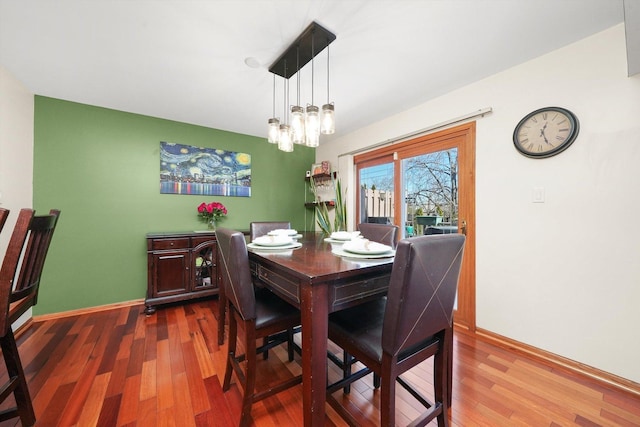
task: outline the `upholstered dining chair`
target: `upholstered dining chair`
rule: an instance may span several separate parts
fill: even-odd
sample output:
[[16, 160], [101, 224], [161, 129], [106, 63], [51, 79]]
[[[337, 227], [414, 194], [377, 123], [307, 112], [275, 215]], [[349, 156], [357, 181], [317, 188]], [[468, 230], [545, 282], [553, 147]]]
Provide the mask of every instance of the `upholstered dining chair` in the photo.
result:
[[16, 406], [0, 412], [0, 422], [19, 417], [23, 426], [30, 426], [35, 424], [36, 419], [20, 357], [11, 325], [31, 307], [37, 303], [40, 280], [47, 254], [60, 212], [52, 209], [48, 215], [34, 216], [35, 211], [31, 209], [21, 209], [5, 254], [0, 272], [0, 344], [9, 379], [1, 389], [0, 396], [2, 402], [13, 393]]
[[[223, 392], [230, 389], [232, 373], [235, 373], [243, 393], [242, 407], [239, 426], [249, 426], [251, 419], [251, 407], [253, 403], [301, 383], [302, 375], [283, 380], [261, 391], [256, 391], [257, 360], [256, 355], [287, 341], [289, 348], [289, 361], [293, 360], [293, 338], [292, 329], [300, 323], [300, 311], [266, 289], [256, 289], [252, 282], [245, 239], [243, 233], [224, 228], [217, 228], [216, 233], [222, 267], [223, 281], [229, 309], [229, 333], [227, 359], [223, 384]], [[238, 323], [243, 325], [245, 354], [238, 354]], [[256, 340], [269, 336], [267, 345], [256, 348]], [[246, 360], [246, 369], [242, 370], [242, 364]]]
[[358, 229], [363, 237], [369, 240], [387, 245], [395, 248], [397, 244], [397, 240], [399, 227], [395, 225], [391, 224], [363, 223], [359, 223]]
[[[249, 238], [251, 242], [257, 237], [265, 235], [269, 232], [276, 229], [290, 229], [291, 227], [290, 222], [284, 221], [255, 221], [250, 223]], [[219, 293], [218, 302], [219, 300], [220, 319], [224, 320], [226, 316], [224, 314], [226, 311], [226, 297], [224, 291], [224, 287], [221, 287]], [[218, 334], [218, 343], [221, 345], [224, 341], [224, 327], [220, 327]], [[268, 358], [268, 352], [264, 352], [264, 358]]]
[[250, 241], [252, 241], [257, 237], [265, 235], [269, 232], [278, 229], [290, 229], [291, 227], [290, 222], [282, 221], [269, 222], [265, 221], [259, 222], [250, 222]]
[[[345, 374], [343, 379], [328, 387], [328, 402], [350, 423], [356, 422], [331, 394], [372, 371], [381, 377], [380, 409], [381, 426], [395, 426], [395, 387], [396, 381], [427, 408], [411, 425], [422, 426], [437, 418], [439, 426], [448, 426], [448, 371], [453, 330], [452, 325], [454, 301], [456, 296], [466, 236], [459, 234], [450, 235], [424, 236], [401, 240], [397, 247], [387, 297], [331, 314], [329, 320], [329, 339], [365, 365], [363, 369], [350, 375]], [[430, 357], [434, 358], [433, 374], [434, 398], [432, 403], [399, 376]]]
[[[255, 221], [250, 223], [250, 241], [252, 241], [256, 238], [266, 235], [271, 231], [278, 229], [291, 229], [291, 224], [287, 221]], [[268, 351], [265, 351], [263, 354], [264, 359], [268, 359]], [[264, 337], [264, 344], [265, 344], [269, 337]]]

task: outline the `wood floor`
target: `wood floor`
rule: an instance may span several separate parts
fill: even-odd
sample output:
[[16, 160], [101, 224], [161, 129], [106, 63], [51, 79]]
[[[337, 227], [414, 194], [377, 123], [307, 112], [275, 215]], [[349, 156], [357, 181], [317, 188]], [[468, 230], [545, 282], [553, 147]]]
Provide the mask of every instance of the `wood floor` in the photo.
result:
[[[142, 305], [34, 323], [18, 337], [18, 342], [39, 426], [235, 426], [239, 418], [241, 396], [235, 384], [227, 394], [221, 391], [225, 347], [217, 345], [216, 299], [162, 308], [149, 317], [144, 315]], [[451, 426], [640, 426], [640, 399], [631, 395], [615, 391], [488, 344], [464, 333], [457, 333], [454, 345], [454, 378]], [[301, 385], [253, 405], [255, 426], [302, 426]], [[372, 377], [367, 377], [355, 384], [344, 402], [363, 426], [377, 425], [379, 392], [372, 390]], [[299, 355], [293, 363], [286, 362], [286, 349], [278, 348], [271, 352], [268, 361], [259, 360], [261, 378], [272, 378], [300, 373]], [[399, 390], [396, 419], [401, 426], [416, 413], [417, 404]], [[407, 378], [428, 390], [430, 378], [430, 363], [423, 363]], [[346, 425], [327, 404], [326, 426]], [[338, 377], [338, 371], [330, 364], [330, 377]], [[15, 421], [0, 426], [21, 425]]]

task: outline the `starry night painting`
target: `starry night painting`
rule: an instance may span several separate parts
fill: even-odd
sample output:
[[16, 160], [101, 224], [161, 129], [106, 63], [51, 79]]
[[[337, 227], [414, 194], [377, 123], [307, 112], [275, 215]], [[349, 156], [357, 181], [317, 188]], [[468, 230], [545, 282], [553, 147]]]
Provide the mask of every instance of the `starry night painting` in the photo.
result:
[[160, 194], [208, 195], [244, 197], [251, 197], [251, 154], [234, 152], [217, 149], [204, 148], [165, 142], [160, 142]]

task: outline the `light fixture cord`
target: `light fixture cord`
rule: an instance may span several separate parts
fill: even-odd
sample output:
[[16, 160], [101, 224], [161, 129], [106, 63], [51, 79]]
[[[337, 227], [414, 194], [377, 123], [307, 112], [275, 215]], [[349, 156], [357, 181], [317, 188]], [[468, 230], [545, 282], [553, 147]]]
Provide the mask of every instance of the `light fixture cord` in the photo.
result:
[[329, 88], [329, 84], [330, 80], [329, 75], [330, 70], [329, 65], [330, 52], [329, 51], [329, 41], [327, 38], [327, 103], [328, 105], [330, 101]]
[[314, 60], [315, 54], [314, 45], [314, 41], [315, 37], [314, 36], [315, 31], [313, 31], [312, 34], [312, 81], [311, 100], [311, 105], [314, 105]]
[[297, 53], [297, 61], [296, 65], [297, 75], [297, 101], [296, 105], [300, 107], [300, 76], [299, 57], [299, 44], [296, 49]]
[[276, 75], [277, 74], [273, 73], [273, 98], [272, 96], [273, 102], [273, 116], [275, 119], [276, 103]]
[[284, 113], [283, 120], [283, 124], [286, 124], [288, 115], [287, 114], [287, 95], [286, 91], [287, 87], [286, 83], [287, 79], [286, 78], [287, 73], [286, 60], [284, 63], [284, 75], [285, 81], [283, 85], [283, 94], [285, 98], [283, 104], [283, 115]]

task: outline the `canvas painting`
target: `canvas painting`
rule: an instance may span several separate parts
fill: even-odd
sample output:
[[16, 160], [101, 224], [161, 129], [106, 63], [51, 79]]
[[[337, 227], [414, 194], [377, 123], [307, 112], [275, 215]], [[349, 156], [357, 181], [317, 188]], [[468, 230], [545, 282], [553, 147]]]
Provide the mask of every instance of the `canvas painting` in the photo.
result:
[[251, 154], [208, 148], [198, 147], [166, 142], [160, 142], [160, 193], [166, 194], [205, 195], [245, 197], [251, 197]]

